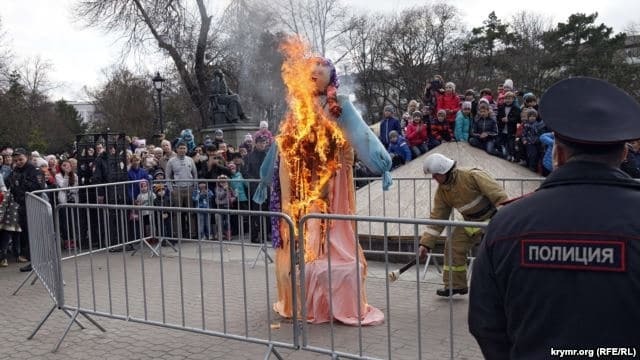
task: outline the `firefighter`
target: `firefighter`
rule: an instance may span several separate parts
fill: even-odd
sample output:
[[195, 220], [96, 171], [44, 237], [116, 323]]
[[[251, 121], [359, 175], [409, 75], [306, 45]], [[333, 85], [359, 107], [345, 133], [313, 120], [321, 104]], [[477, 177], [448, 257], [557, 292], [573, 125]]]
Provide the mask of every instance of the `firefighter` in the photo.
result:
[[[507, 199], [507, 194], [499, 184], [486, 172], [478, 168], [466, 169], [457, 169], [455, 161], [435, 152], [425, 159], [423, 170], [425, 174], [432, 174], [433, 179], [439, 183], [435, 196], [430, 218], [437, 220], [448, 220], [453, 209], [461, 213], [465, 221], [486, 222], [497, 212], [498, 205]], [[468, 291], [466, 268], [467, 254], [471, 247], [480, 241], [483, 233], [482, 229], [475, 227], [454, 227], [450, 242], [445, 242], [445, 261], [443, 279], [445, 287], [436, 291], [437, 295], [446, 297], [456, 294], [465, 295]], [[445, 227], [441, 225], [429, 225], [420, 240], [419, 253], [421, 259], [426, 258], [427, 253], [433, 249], [437, 240]], [[451, 245], [453, 259], [449, 260], [449, 249]], [[452, 284], [449, 283], [449, 271], [452, 271]]]
[[545, 359], [573, 355], [581, 358], [594, 357], [596, 349], [599, 358], [635, 358], [639, 340], [640, 309], [638, 302], [640, 295], [640, 184], [618, 168], [626, 156], [625, 142], [640, 138], [640, 104], [624, 91], [602, 80], [575, 76], [552, 85], [541, 98], [540, 112], [545, 122], [554, 132], [554, 169], [537, 191], [503, 207], [490, 223], [475, 260], [469, 311], [469, 328], [487, 359]]

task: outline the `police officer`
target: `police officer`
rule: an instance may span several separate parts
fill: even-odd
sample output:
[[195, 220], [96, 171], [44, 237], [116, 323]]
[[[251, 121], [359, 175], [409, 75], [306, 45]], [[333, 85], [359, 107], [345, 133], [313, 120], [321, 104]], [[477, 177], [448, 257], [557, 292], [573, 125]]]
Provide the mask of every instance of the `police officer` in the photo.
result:
[[[435, 152], [425, 159], [423, 170], [425, 174], [431, 174], [439, 184], [435, 196], [430, 218], [440, 220], [448, 220], [453, 209], [458, 210], [466, 221], [487, 221], [496, 213], [498, 205], [507, 199], [507, 194], [499, 184], [486, 172], [478, 168], [466, 169], [457, 169], [455, 161]], [[445, 262], [443, 276], [445, 288], [436, 290], [438, 296], [462, 295], [468, 292], [466, 268], [467, 253], [472, 246], [481, 240], [482, 232], [480, 228], [455, 227], [451, 237], [451, 244], [447, 241], [445, 245]], [[424, 259], [429, 251], [434, 248], [436, 241], [444, 229], [442, 225], [429, 225], [421, 238], [419, 250], [421, 259]], [[452, 246], [452, 261], [449, 260], [449, 246]], [[452, 271], [452, 284], [449, 284], [449, 271]]]
[[541, 99], [540, 111], [545, 123], [555, 132], [554, 155], [555, 169], [537, 191], [504, 207], [491, 221], [475, 261], [469, 312], [469, 327], [487, 359], [538, 359], [559, 357], [561, 350], [592, 350], [594, 355], [599, 347], [626, 348], [640, 344], [640, 308], [637, 302], [640, 296], [640, 224], [637, 220], [640, 212], [640, 184], [618, 169], [626, 154], [625, 141], [640, 138], [640, 104], [623, 91], [602, 80], [584, 77], [561, 80], [548, 89]]

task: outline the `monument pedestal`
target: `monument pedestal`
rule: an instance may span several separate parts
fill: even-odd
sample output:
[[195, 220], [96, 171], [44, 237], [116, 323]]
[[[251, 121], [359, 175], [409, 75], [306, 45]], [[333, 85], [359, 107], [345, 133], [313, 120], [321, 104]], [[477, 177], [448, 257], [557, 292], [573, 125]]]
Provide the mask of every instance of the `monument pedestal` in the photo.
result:
[[202, 140], [208, 135], [212, 139], [214, 138], [214, 134], [216, 129], [221, 129], [224, 133], [224, 138], [227, 143], [237, 148], [244, 140], [245, 135], [249, 134], [253, 135], [258, 129], [259, 131], [259, 126], [240, 123], [225, 123], [214, 127], [210, 127], [200, 130]]

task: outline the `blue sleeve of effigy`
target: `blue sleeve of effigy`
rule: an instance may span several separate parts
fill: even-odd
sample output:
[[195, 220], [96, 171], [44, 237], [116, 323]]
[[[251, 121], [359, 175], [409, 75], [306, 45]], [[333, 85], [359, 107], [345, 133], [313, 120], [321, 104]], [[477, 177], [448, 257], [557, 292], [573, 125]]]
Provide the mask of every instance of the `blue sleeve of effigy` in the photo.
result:
[[260, 181], [252, 199], [255, 203], [262, 204], [264, 203], [268, 196], [269, 187], [273, 180], [275, 164], [276, 159], [278, 154], [277, 143], [273, 142], [264, 159], [260, 168]]
[[344, 132], [347, 139], [355, 151], [359, 160], [370, 170], [383, 176], [383, 190], [387, 190], [392, 184], [392, 178], [390, 172], [392, 161], [389, 154], [377, 137], [364, 121], [351, 102], [345, 95], [339, 95], [338, 99], [342, 108], [342, 113], [338, 121], [340, 126]]

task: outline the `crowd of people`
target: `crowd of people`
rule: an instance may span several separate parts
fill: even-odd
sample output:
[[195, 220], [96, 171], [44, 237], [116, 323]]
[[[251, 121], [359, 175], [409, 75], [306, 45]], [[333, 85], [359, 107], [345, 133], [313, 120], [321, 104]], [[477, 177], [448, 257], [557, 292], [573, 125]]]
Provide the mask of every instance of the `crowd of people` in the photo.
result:
[[396, 109], [390, 105], [385, 106], [380, 127], [380, 139], [390, 152], [396, 167], [410, 161], [443, 143], [452, 141], [467, 142], [472, 146], [479, 148], [494, 156], [526, 166], [533, 171], [545, 175], [551, 171], [542, 160], [546, 152], [551, 153], [550, 147], [542, 142], [541, 138], [550, 134], [537, 110], [537, 97], [532, 93], [521, 93], [514, 88], [513, 81], [508, 79], [494, 92], [487, 87], [477, 92], [471, 88], [459, 95], [453, 82], [444, 82], [441, 76], [437, 75], [427, 84], [421, 103], [416, 100], [409, 101], [406, 111], [402, 112], [400, 119], [396, 118]]
[[[163, 139], [158, 147], [134, 137], [126, 140], [126, 175], [121, 176], [110, 166], [109, 153], [114, 157], [115, 149], [102, 142], [97, 142], [95, 146], [84, 149], [82, 154], [78, 153], [42, 156], [38, 151], [27, 152], [25, 148], [6, 146], [1, 149], [2, 159], [0, 171], [0, 267], [7, 267], [10, 254], [18, 263], [28, 263], [30, 258], [25, 203], [26, 193], [43, 189], [59, 189], [54, 194], [46, 196], [53, 205], [58, 204], [83, 202], [110, 203], [150, 206], [173, 206], [206, 209], [212, 208], [225, 209], [261, 210], [260, 205], [250, 202], [250, 197], [257, 185], [247, 180], [259, 179], [260, 167], [273, 138], [266, 121], [261, 121], [259, 130], [253, 134], [248, 133], [237, 147], [228, 143], [222, 130], [216, 129], [213, 138], [206, 137], [203, 142], [189, 149], [189, 144], [180, 139], [173, 141]], [[173, 219], [167, 214], [163, 215], [161, 231], [170, 235], [211, 239], [215, 236], [212, 230], [213, 217], [206, 211], [186, 222], [189, 228], [186, 233], [177, 233], [168, 226]], [[59, 211], [59, 220], [62, 245], [65, 249], [73, 249], [77, 246], [88, 248], [88, 235], [95, 227], [82, 224], [81, 239], [73, 239], [65, 228], [67, 212]], [[134, 236], [139, 236], [141, 232], [147, 232], [150, 224], [151, 210], [129, 211], [128, 219]], [[120, 181], [133, 181], [114, 200], [100, 187], [94, 192], [81, 192], [75, 187], [84, 185], [116, 183]], [[237, 229], [237, 217], [222, 217], [223, 238], [228, 241]], [[254, 220], [247, 222], [253, 242], [259, 242], [260, 224]], [[31, 271], [30, 265], [25, 265], [20, 270]], [[86, 221], [100, 221], [96, 215]], [[114, 250], [133, 250], [131, 246]]]

